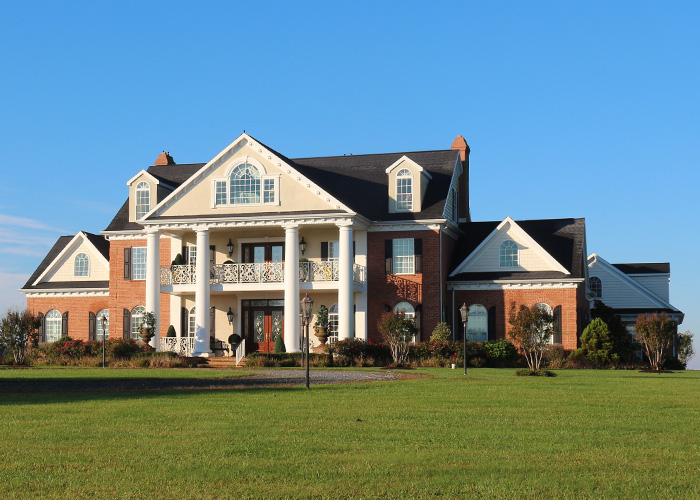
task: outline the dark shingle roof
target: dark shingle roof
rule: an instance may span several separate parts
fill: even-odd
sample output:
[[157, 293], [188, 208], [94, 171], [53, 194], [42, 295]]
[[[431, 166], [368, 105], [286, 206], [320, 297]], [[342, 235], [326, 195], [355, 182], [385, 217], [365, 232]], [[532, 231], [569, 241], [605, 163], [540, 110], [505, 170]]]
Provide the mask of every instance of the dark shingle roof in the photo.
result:
[[30, 288], [33, 290], [43, 290], [66, 289], [109, 289], [109, 281], [73, 281], [69, 282], [48, 282], [40, 283]]
[[[522, 272], [508, 271], [461, 273], [449, 279], [453, 281], [512, 279], [517, 280], [575, 278], [583, 278], [585, 274], [584, 253], [585, 220], [581, 218], [571, 218], [567, 219], [549, 219], [516, 221], [516, 223], [550, 254], [553, 258], [569, 271], [569, 276], [559, 272]], [[491, 221], [487, 222], [470, 222], [459, 225], [464, 234], [457, 243], [453, 257], [451, 268], [453, 270], [467, 258], [502, 221]]]
[[622, 264], [611, 264], [616, 268], [626, 274], [670, 274], [670, 263], [626, 263]]

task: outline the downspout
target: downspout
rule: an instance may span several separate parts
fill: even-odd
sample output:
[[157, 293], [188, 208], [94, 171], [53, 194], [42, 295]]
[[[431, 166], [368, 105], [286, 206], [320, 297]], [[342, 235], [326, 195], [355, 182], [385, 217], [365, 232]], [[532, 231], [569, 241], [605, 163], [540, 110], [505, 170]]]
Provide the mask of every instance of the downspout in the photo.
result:
[[439, 231], [439, 253], [440, 251], [439, 260], [439, 267], [440, 289], [440, 300], [439, 304], [440, 310], [440, 321], [444, 322], [445, 318], [444, 317], [443, 291], [443, 267], [442, 236], [442, 226], [440, 226]]
[[455, 341], [454, 317], [455, 311], [455, 292], [453, 287], [452, 292], [452, 319], [451, 317], [452, 323], [452, 327], [453, 341]]

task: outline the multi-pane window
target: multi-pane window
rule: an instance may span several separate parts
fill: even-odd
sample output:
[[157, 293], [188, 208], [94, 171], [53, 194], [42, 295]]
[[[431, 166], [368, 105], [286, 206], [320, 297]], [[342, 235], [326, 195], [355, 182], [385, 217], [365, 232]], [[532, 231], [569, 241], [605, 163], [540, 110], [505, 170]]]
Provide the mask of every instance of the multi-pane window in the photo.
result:
[[224, 181], [216, 181], [215, 186], [215, 201], [216, 205], [221, 205], [226, 204], [227, 199], [227, 195], [226, 182]]
[[234, 168], [230, 176], [230, 204], [239, 204], [260, 203], [261, 179], [260, 173], [256, 167], [248, 163], [245, 163]]
[[263, 203], [275, 203], [275, 179], [263, 179]]
[[194, 246], [188, 246], [187, 252], [188, 256], [188, 260], [187, 264], [192, 265], [196, 265], [197, 251], [197, 247], [193, 245]]
[[408, 169], [403, 169], [398, 172], [396, 180], [396, 210], [412, 210], [413, 206], [412, 201], [413, 200], [412, 183], [413, 177], [411, 173]]
[[[548, 304], [544, 303], [539, 303], [535, 305], [541, 310], [549, 314], [549, 315], [553, 315], [553, 309]], [[548, 343], [553, 344], [554, 342], [554, 335], [550, 335]], [[551, 328], [555, 325], [552, 324], [546, 325]]]
[[414, 274], [415, 265], [414, 244], [414, 238], [406, 238], [402, 239], [393, 239], [393, 274]]
[[[406, 302], [399, 302], [394, 308], [394, 313], [403, 313], [405, 319], [411, 320], [415, 323], [416, 316], [414, 307], [410, 303]], [[410, 340], [413, 342], [417, 342], [418, 340], [417, 335]], [[418, 327], [418, 325], [415, 326]]]
[[339, 242], [337, 241], [329, 241], [328, 244], [328, 260], [332, 260], [335, 261], [339, 260]]
[[338, 333], [338, 324], [339, 320], [338, 311], [338, 305], [334, 304], [329, 308], [328, 321], [328, 335], [332, 337], [337, 337]]
[[602, 283], [599, 277], [590, 277], [589, 282], [589, 286], [591, 291], [596, 298], [601, 298], [602, 296]]
[[467, 332], [467, 340], [474, 342], [486, 342], [488, 339], [488, 314], [486, 308], [482, 305], [478, 304], [474, 304], [469, 307], [468, 313]]
[[514, 241], [510, 240], [505, 240], [500, 246], [500, 267], [518, 267], [518, 249], [517, 245]]
[[132, 263], [132, 280], [146, 280], [146, 247], [132, 247], [131, 251]]
[[62, 317], [59, 311], [55, 310], [51, 310], [46, 314], [45, 319], [45, 338], [46, 342], [54, 342], [60, 339], [62, 335]]
[[142, 182], [137, 185], [136, 190], [136, 220], [140, 219], [147, 214], [150, 210], [150, 188], [147, 182]]
[[196, 309], [194, 306], [190, 311], [188, 321], [189, 319], [188, 330], [188, 336], [190, 337], [194, 337], [196, 333]]
[[[104, 335], [105, 340], [109, 338], [109, 309], [103, 309], [98, 312], [96, 316], [96, 330], [97, 334], [96, 336], [96, 340], [102, 340]], [[106, 319], [105, 323], [103, 328], [102, 320], [103, 316]]]
[[88, 277], [90, 272], [89, 267], [89, 257], [84, 253], [80, 253], [75, 257], [74, 266], [74, 277]]
[[144, 306], [137, 306], [132, 309], [131, 315], [131, 338], [136, 340], [140, 339], [141, 328], [144, 314], [146, 310]]

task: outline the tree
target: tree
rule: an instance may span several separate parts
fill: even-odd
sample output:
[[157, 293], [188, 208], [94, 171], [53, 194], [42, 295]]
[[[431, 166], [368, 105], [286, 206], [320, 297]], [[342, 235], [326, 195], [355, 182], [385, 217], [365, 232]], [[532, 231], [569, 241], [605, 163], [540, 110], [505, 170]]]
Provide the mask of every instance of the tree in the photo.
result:
[[665, 313], [659, 314], [643, 314], [639, 316], [635, 325], [635, 335], [641, 344], [653, 370], [659, 371], [660, 367], [665, 355], [672, 345], [676, 331], [676, 324]]
[[385, 343], [389, 346], [393, 361], [396, 366], [403, 366], [407, 364], [409, 350], [409, 346], [417, 332], [413, 319], [407, 318], [404, 311], [384, 313], [378, 324], [378, 329], [382, 336]]
[[36, 335], [36, 331], [40, 325], [40, 319], [28, 310], [9, 309], [0, 322], [0, 346], [11, 349], [13, 354], [15, 364], [19, 365], [24, 364], [27, 344]]
[[678, 359], [686, 368], [688, 363], [695, 353], [692, 345], [693, 335], [690, 330], [686, 330], [686, 332], [679, 334], [678, 339], [679, 343], [678, 352]]
[[613, 345], [608, 325], [600, 318], [595, 318], [584, 330], [581, 337], [581, 342], [582, 348], [586, 350], [586, 356], [588, 360], [595, 364], [600, 365], [619, 360], [618, 354], [613, 353]]
[[516, 310], [516, 304], [512, 301], [509, 322], [513, 326], [508, 335], [514, 342], [524, 353], [527, 360], [528, 366], [531, 371], [539, 370], [545, 348], [548, 344], [554, 328], [553, 322], [554, 320], [553, 315], [546, 310], [536, 305], [529, 307], [525, 305], [521, 305], [520, 310]]
[[286, 352], [286, 348], [281, 334], [278, 334], [275, 339], [274, 349], [274, 353], [278, 354], [280, 353], [284, 353]]
[[452, 339], [452, 333], [449, 324], [443, 322], [439, 322], [436, 326], [433, 331], [430, 338], [431, 341], [448, 341]]
[[632, 343], [632, 339], [629, 333], [619, 317], [615, 314], [614, 309], [606, 305], [601, 300], [596, 300], [594, 306], [591, 310], [591, 316], [593, 319], [600, 318], [608, 327], [613, 349], [613, 353], [618, 355], [620, 360], [629, 361], [635, 359]]

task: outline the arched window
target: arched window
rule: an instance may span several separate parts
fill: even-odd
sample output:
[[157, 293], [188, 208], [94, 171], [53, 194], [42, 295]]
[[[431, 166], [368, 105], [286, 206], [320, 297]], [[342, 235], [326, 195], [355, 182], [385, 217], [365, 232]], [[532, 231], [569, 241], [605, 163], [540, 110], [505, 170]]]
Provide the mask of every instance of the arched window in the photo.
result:
[[407, 169], [403, 169], [398, 172], [396, 180], [396, 211], [412, 210], [413, 206], [412, 186], [413, 174]]
[[189, 313], [188, 335], [190, 337], [194, 337], [196, 333], [196, 310], [193, 306]]
[[74, 277], [88, 277], [90, 273], [89, 264], [89, 257], [84, 253], [80, 253], [75, 257], [74, 264]]
[[136, 188], [136, 220], [140, 219], [147, 214], [150, 210], [150, 186], [145, 182], [140, 182]]
[[[96, 330], [97, 334], [96, 336], [96, 340], [102, 340], [103, 335], [106, 341], [109, 337], [109, 309], [104, 309], [97, 312], [96, 318]], [[105, 328], [103, 330], [102, 321], [103, 315], [106, 319]]]
[[230, 204], [239, 204], [260, 203], [261, 197], [261, 177], [260, 173], [256, 167], [248, 163], [245, 163], [234, 168], [230, 176]]
[[589, 287], [595, 298], [602, 298], [602, 283], [600, 278], [594, 276], [589, 278]]
[[518, 248], [516, 243], [511, 240], [505, 240], [500, 246], [500, 267], [518, 267]]
[[478, 304], [474, 304], [469, 307], [468, 313], [467, 332], [467, 340], [474, 342], [486, 342], [488, 339], [488, 314], [486, 308], [482, 305]]
[[141, 327], [143, 320], [143, 316], [146, 310], [144, 306], [137, 306], [132, 309], [131, 316], [131, 338], [136, 340], [140, 339]]
[[[416, 314], [414, 307], [410, 303], [406, 302], [399, 302], [394, 308], [394, 313], [403, 312], [406, 319], [413, 320], [415, 325]], [[417, 342], [419, 334], [415, 334], [417, 335], [413, 337], [412, 342]], [[418, 325], [415, 326], [418, 327]]]
[[[535, 305], [541, 310], [544, 311], [553, 316], [553, 309], [548, 304], [544, 303], [539, 303]], [[549, 339], [549, 343], [552, 344], [554, 343], [554, 336], [550, 335]], [[553, 328], [553, 323], [549, 323], [551, 324], [549, 326]]]
[[328, 316], [329, 332], [329, 336], [337, 337], [338, 333], [338, 323], [339, 319], [338, 312], [338, 304], [334, 304], [330, 307]]
[[62, 316], [60, 312], [56, 310], [51, 310], [46, 314], [45, 319], [45, 338], [46, 342], [54, 342], [60, 339], [62, 335]]

